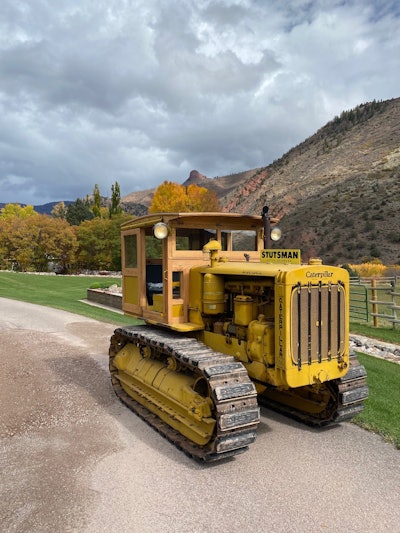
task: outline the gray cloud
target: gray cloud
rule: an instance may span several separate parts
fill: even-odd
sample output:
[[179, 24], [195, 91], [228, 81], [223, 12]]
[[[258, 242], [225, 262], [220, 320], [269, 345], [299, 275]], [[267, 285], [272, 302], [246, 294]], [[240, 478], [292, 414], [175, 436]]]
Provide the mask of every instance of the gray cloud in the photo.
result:
[[269, 164], [342, 111], [367, 101], [397, 97], [400, 73], [400, 39], [398, 29], [400, 10], [398, 2], [358, 0], [343, 2], [292, 0], [287, 2], [252, 0], [81, 0], [78, 4], [66, 0], [1, 0], [0, 12], [0, 202], [16, 201], [37, 204], [49, 201], [84, 197], [98, 182], [102, 194], [109, 194], [112, 182], [118, 180], [123, 194], [159, 185], [165, 179], [183, 182], [193, 168], [211, 177]]

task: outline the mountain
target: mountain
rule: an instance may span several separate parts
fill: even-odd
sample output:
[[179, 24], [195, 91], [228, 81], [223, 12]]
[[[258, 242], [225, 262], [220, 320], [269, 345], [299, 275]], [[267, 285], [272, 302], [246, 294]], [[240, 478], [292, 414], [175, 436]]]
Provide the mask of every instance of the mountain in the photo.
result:
[[[357, 263], [363, 260], [378, 258], [386, 264], [398, 264], [400, 260], [400, 98], [379, 102], [375, 101], [363, 104], [336, 117], [310, 137], [267, 166], [221, 177], [209, 178], [193, 170], [183, 185], [195, 184], [214, 190], [218, 196], [223, 211], [253, 214], [260, 214], [264, 205], [269, 205], [271, 215], [281, 218], [280, 226], [284, 237], [278, 246], [301, 248], [304, 259], [314, 256], [321, 257], [325, 263]], [[143, 210], [149, 207], [154, 190], [148, 190], [141, 193], [135, 193], [121, 199], [130, 203], [133, 214], [136, 201]]]
[[[196, 170], [192, 170], [187, 180], [183, 184], [186, 188], [190, 185], [197, 185], [213, 191], [217, 194], [219, 201], [228, 194], [233, 194], [240, 186], [244, 182], [254, 174], [254, 170], [249, 170], [236, 174], [232, 174], [216, 178], [208, 178]], [[121, 205], [124, 210], [133, 215], [140, 216], [147, 213], [152, 201], [156, 188], [143, 191], [133, 192], [121, 198]]]
[[[46, 214], [50, 215], [55, 205], [56, 205], [61, 202], [57, 201], [59, 202], [52, 202], [40, 205], [37, 205], [33, 206], [34, 209], [37, 213], [42, 214]], [[68, 207], [69, 204], [74, 203], [71, 201], [64, 201], [65, 206]], [[0, 202], [0, 209], [4, 208], [6, 204]], [[21, 207], [26, 207], [27, 204], [24, 204], [20, 203]]]
[[[187, 187], [192, 184], [198, 185], [200, 187], [204, 187], [215, 192], [220, 200], [228, 194], [232, 194], [237, 190], [240, 185], [254, 174], [254, 170], [251, 170], [235, 174], [228, 175], [223, 177], [209, 178], [201, 174], [196, 170], [192, 170], [188, 179], [182, 184]], [[121, 199], [121, 205], [125, 211], [129, 212], [134, 215], [139, 216], [147, 213], [152, 201], [153, 195], [156, 189], [154, 188], [128, 194]]]
[[387, 101], [363, 104], [352, 110], [344, 112], [271, 165], [259, 170], [239, 186], [235, 192], [220, 200], [224, 210], [251, 213], [261, 212], [262, 206], [267, 203], [272, 214], [281, 218], [280, 225], [284, 235], [281, 246], [301, 248], [305, 257], [320, 256], [327, 263], [359, 262], [366, 259], [379, 258], [386, 264], [399, 264], [400, 257], [400, 98]]

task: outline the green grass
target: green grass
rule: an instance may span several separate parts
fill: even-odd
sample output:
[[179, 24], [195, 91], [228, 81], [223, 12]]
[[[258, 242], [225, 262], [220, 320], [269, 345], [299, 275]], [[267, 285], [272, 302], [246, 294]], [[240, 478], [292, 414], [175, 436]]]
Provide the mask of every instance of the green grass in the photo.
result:
[[369, 397], [366, 401], [364, 411], [358, 415], [354, 420], [357, 424], [364, 428], [379, 434], [386, 440], [395, 444], [396, 448], [400, 448], [400, 365], [395, 363], [362, 354], [358, 354], [358, 358], [361, 364], [365, 366], [367, 373], [367, 381], [369, 388]]
[[[109, 278], [100, 281], [98, 277], [68, 276], [53, 276], [6, 272], [0, 272], [0, 297], [10, 298], [56, 308], [113, 324], [133, 324], [139, 321], [114, 312], [91, 306], [79, 301], [86, 299], [86, 289], [100, 284], [108, 286], [115, 283], [120, 284], [120, 278]], [[378, 433], [400, 448], [400, 365], [365, 355], [359, 354], [359, 360], [367, 369], [367, 380], [370, 391], [370, 396], [366, 402], [364, 411], [356, 417], [355, 422], [359, 425], [371, 431]], [[376, 328], [363, 324], [352, 324], [350, 328], [352, 332], [400, 344], [400, 331], [386, 328]]]
[[[9, 298], [64, 310], [98, 320], [115, 324], [133, 324], [138, 322], [131, 317], [127, 317], [121, 314], [86, 304], [80, 301], [86, 299], [87, 289], [99, 283], [99, 277], [41, 275], [33, 274], [6, 272], [0, 272], [0, 297]], [[121, 282], [120, 278], [107, 278], [107, 281], [101, 281], [100, 283], [108, 285]]]
[[385, 342], [396, 344], [400, 344], [400, 325], [397, 325], [395, 329], [391, 326], [385, 327], [374, 327], [365, 323], [351, 322], [350, 325], [350, 329], [351, 333], [362, 335], [384, 341]]

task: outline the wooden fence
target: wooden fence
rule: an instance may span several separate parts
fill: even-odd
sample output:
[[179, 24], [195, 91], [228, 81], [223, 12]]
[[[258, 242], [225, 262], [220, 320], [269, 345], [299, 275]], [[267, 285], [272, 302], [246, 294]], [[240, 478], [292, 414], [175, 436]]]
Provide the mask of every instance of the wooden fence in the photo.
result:
[[350, 318], [369, 321], [371, 316], [374, 328], [389, 322], [394, 329], [400, 322], [400, 287], [396, 287], [397, 277], [381, 277], [377, 278], [352, 278], [350, 286]]

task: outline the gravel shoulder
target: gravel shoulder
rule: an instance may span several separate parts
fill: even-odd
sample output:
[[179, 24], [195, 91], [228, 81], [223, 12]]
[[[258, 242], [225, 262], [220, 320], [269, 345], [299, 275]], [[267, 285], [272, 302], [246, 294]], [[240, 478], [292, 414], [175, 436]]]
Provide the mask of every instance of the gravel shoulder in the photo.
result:
[[385, 342], [359, 335], [351, 334], [350, 337], [350, 346], [356, 351], [393, 362], [400, 365], [400, 345]]
[[400, 452], [379, 437], [352, 424], [345, 423], [324, 431], [310, 429], [263, 408], [258, 438], [248, 452], [218, 465], [204, 465], [193, 461], [172, 446], [120, 403], [113, 394], [107, 370], [108, 341], [115, 326], [98, 322], [60, 311], [0, 298], [0, 522], [5, 532], [128, 532], [132, 533], [163, 532], [294, 532], [399, 532], [398, 490], [400, 485]]

